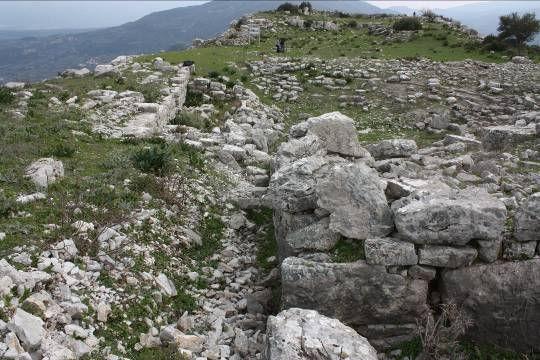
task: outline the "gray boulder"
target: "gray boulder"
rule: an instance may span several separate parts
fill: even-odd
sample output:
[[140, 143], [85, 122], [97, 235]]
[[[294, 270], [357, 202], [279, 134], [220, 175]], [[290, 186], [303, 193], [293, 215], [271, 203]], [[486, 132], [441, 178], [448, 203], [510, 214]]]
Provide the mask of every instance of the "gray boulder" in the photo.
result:
[[427, 245], [419, 249], [419, 264], [438, 267], [453, 268], [457, 268], [471, 265], [477, 256], [477, 250], [471, 247], [460, 247], [460, 248], [445, 246]]
[[301, 137], [309, 134], [313, 134], [321, 139], [329, 153], [334, 153], [345, 156], [360, 157], [369, 157], [369, 152], [359, 145], [357, 133], [353, 120], [339, 112], [332, 112], [316, 117], [310, 118], [304, 122], [296, 125], [291, 128], [291, 135], [294, 137]]
[[338, 234], [329, 229], [330, 219], [327, 217], [319, 221], [309, 225], [287, 235], [285, 240], [288, 248], [292, 249], [292, 252], [285, 256], [296, 255], [304, 251], [327, 251], [333, 248], [339, 239], [339, 234]]
[[473, 239], [488, 240], [495, 241], [499, 239], [504, 228], [506, 217], [506, 208], [503, 202], [489, 194], [485, 190], [476, 188], [468, 188], [464, 190], [428, 191], [423, 193], [415, 192], [408, 197], [397, 201], [392, 204], [395, 218], [395, 224], [400, 237], [409, 241], [419, 244], [433, 244], [464, 245]]
[[401, 266], [414, 265], [418, 263], [418, 258], [415, 249], [414, 244], [391, 238], [371, 238], [366, 240], [364, 244], [366, 261], [369, 264], [375, 265], [396, 266]]
[[514, 234], [514, 238], [519, 241], [540, 241], [540, 192], [539, 192], [532, 195], [525, 201], [523, 203], [517, 211], [515, 215], [514, 222], [515, 227]]
[[317, 206], [317, 200], [315, 190], [315, 186], [317, 182], [317, 178], [324, 176], [334, 162], [339, 161], [343, 162], [343, 159], [336, 157], [332, 158], [317, 156], [312, 156], [300, 159], [284, 166], [276, 170], [273, 174], [271, 178], [267, 195], [271, 202], [274, 209], [290, 212], [298, 212], [315, 209]]
[[393, 229], [392, 215], [384, 193], [385, 185], [379, 178], [376, 172], [365, 165], [357, 163], [350, 163], [346, 164], [336, 164], [328, 175], [316, 185], [317, 206], [330, 212], [330, 229], [347, 237], [357, 239], [366, 239], [370, 237], [380, 237], [389, 234]]
[[421, 280], [413, 280], [397, 274], [389, 274], [384, 266], [369, 265], [363, 261], [351, 263], [319, 263], [289, 256], [281, 265], [282, 285], [282, 300], [283, 308], [299, 307], [313, 309], [327, 316], [339, 319], [369, 339], [370, 343], [377, 348], [386, 348], [415, 337], [416, 320], [421, 317], [428, 308], [426, 304], [428, 283]]
[[64, 170], [63, 163], [52, 158], [43, 158], [34, 162], [26, 168], [25, 173], [25, 177], [29, 178], [37, 187], [42, 188], [46, 188], [50, 184], [54, 182], [58, 179], [64, 176]]
[[322, 315], [313, 310], [293, 308], [281, 312], [275, 316], [270, 316], [267, 323], [267, 338], [264, 359], [271, 360], [307, 360], [315, 359], [342, 360], [345, 353], [348, 360], [377, 360], [377, 352], [369, 343], [366, 338], [362, 337], [352, 329], [339, 321]]
[[378, 143], [367, 146], [367, 149], [376, 160], [391, 158], [402, 157], [408, 157], [416, 153], [418, 149], [416, 142], [414, 140], [402, 139], [391, 139], [387, 140], [384, 140]]
[[538, 339], [540, 324], [540, 258], [526, 261], [498, 263], [474, 266], [443, 272], [441, 280], [442, 296], [442, 301], [446, 303], [453, 301], [462, 306], [464, 311], [473, 321], [473, 326], [468, 330], [467, 335], [470, 339], [525, 353], [540, 351], [540, 343]]
[[13, 331], [25, 346], [30, 349], [34, 349], [38, 348], [45, 334], [45, 330], [43, 327], [44, 322], [39, 318], [19, 308], [17, 308], [12, 318], [7, 326], [9, 330]]

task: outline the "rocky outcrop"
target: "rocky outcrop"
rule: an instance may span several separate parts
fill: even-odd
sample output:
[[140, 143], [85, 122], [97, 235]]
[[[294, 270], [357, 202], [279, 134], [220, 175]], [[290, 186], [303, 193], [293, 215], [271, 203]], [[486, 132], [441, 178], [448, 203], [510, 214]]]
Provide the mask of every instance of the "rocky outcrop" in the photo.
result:
[[356, 330], [362, 335], [368, 338], [375, 347], [384, 348], [413, 338], [417, 319], [429, 309], [426, 304], [428, 287], [427, 281], [409, 279], [399, 274], [389, 274], [384, 266], [369, 265], [363, 261], [351, 263], [323, 263], [290, 257], [281, 264], [282, 284], [282, 299], [284, 308], [297, 307], [316, 310], [322, 314], [339, 319]]
[[364, 337], [357, 334], [354, 330], [338, 321], [319, 314], [315, 311], [295, 308], [282, 311], [275, 316], [270, 316], [267, 325], [267, 341], [264, 359], [269, 360], [299, 360], [318, 359], [339, 360], [345, 355], [347, 359], [356, 360], [377, 360], [377, 352]]
[[538, 341], [538, 330], [540, 326], [540, 279], [539, 275], [540, 259], [517, 262], [497, 263], [486, 265], [479, 265], [443, 272], [440, 282], [442, 290], [442, 297], [443, 303], [453, 301], [462, 307], [465, 314], [473, 320], [473, 326], [467, 331], [467, 336], [482, 343], [489, 343], [502, 347], [526, 353], [540, 351], [540, 345]]

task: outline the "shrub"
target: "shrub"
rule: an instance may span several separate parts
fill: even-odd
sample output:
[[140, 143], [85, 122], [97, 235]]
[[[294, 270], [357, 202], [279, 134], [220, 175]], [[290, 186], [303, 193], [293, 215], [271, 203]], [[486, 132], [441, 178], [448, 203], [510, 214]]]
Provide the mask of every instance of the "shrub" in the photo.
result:
[[396, 31], [415, 31], [420, 30], [422, 29], [422, 25], [420, 21], [417, 17], [404, 17], [395, 21], [393, 25], [393, 30]]
[[186, 95], [185, 101], [184, 105], [190, 107], [195, 107], [199, 106], [203, 104], [203, 94], [201, 93], [196, 92], [188, 88]]
[[422, 11], [422, 16], [426, 18], [428, 22], [432, 22], [431, 23], [435, 22], [436, 18], [437, 18], [437, 14], [432, 11], [432, 10], [427, 9]]
[[498, 37], [494, 35], [490, 34], [483, 38], [482, 45], [485, 50], [492, 51], [504, 51], [508, 49], [508, 43], [502, 40]]
[[52, 148], [48, 151], [50, 156], [59, 157], [72, 157], [75, 153], [76, 149], [71, 146], [68, 144], [60, 143], [58, 143], [51, 147]]
[[8, 217], [11, 213], [15, 211], [16, 205], [15, 201], [13, 199], [7, 198], [4, 194], [0, 193], [0, 218], [4, 217]]
[[426, 314], [421, 322], [418, 323], [418, 329], [423, 349], [424, 358], [433, 359], [450, 358], [457, 359], [462, 358], [459, 349], [458, 339], [473, 325], [472, 321], [459, 306], [454, 303], [440, 304], [440, 313], [437, 319], [430, 313]]
[[219, 78], [220, 74], [218, 71], [211, 71], [208, 73], [208, 77], [214, 79], [215, 79]]
[[8, 104], [12, 103], [15, 98], [10, 89], [4, 87], [0, 87], [0, 104]]
[[282, 11], [280, 12], [288, 11], [291, 13], [298, 13], [299, 7], [290, 3], [286, 2], [278, 6], [277, 11]]
[[160, 145], [154, 145], [138, 149], [132, 156], [132, 160], [136, 168], [146, 173], [153, 173], [157, 175], [164, 175], [172, 168], [172, 155], [168, 146], [162, 144]]
[[161, 94], [160, 87], [154, 84], [149, 84], [145, 85], [142, 85], [137, 89], [134, 90], [142, 93], [146, 102], [153, 103], [158, 102], [159, 98], [160, 100]]

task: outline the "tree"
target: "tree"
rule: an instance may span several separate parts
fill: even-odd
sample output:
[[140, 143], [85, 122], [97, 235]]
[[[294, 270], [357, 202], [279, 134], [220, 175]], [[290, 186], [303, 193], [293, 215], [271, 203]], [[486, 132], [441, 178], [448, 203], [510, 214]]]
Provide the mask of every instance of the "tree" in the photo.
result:
[[512, 40], [514, 41], [519, 53], [520, 53], [524, 45], [535, 37], [540, 31], [540, 21], [536, 19], [535, 13], [527, 13], [520, 15], [514, 12], [512, 14], [500, 17], [500, 22], [498, 28], [499, 34], [498, 36], [503, 40]]

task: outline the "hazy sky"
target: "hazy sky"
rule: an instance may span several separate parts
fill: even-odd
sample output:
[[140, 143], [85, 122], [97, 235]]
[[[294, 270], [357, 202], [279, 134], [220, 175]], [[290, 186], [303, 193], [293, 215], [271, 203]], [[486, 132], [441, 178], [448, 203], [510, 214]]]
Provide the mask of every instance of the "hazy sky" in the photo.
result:
[[[164, 10], [182, 6], [197, 5], [206, 1], [75, 1], [6, 1], [0, 0], [0, 30], [29, 29], [78, 29], [105, 27], [120, 25], [127, 22], [136, 20], [152, 12]], [[386, 0], [378, 1], [367, 1], [376, 6], [383, 8], [394, 6], [405, 6], [417, 9], [423, 9], [427, 8], [438, 9], [453, 7], [471, 3], [483, 2], [492, 4], [496, 6], [499, 2], [493, 1], [390, 1]], [[288, 0], [276, 0], [276, 6], [280, 3]]]

